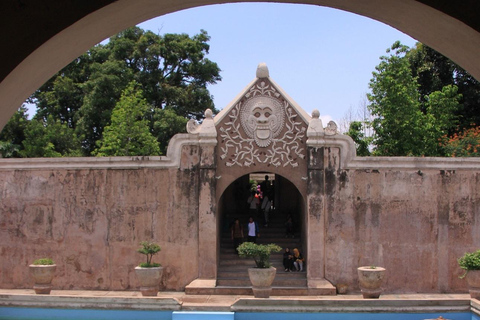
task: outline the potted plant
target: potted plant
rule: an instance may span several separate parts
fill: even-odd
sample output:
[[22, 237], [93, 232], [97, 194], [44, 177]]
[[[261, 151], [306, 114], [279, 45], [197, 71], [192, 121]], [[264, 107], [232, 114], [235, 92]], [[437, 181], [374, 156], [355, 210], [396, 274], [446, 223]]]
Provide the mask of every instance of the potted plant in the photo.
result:
[[465, 253], [462, 257], [458, 259], [459, 266], [466, 271], [460, 278], [466, 278], [468, 284], [471, 297], [476, 299], [480, 299], [480, 249], [475, 252], [469, 253]]
[[141, 247], [136, 251], [146, 256], [146, 262], [141, 264], [135, 268], [136, 275], [140, 283], [140, 290], [143, 296], [156, 296], [159, 290], [159, 284], [161, 280], [163, 273], [163, 268], [160, 264], [152, 262], [153, 256], [161, 250], [160, 246], [157, 244], [146, 241], [140, 243]]
[[357, 268], [357, 272], [358, 276], [359, 284], [364, 299], [378, 298], [383, 290], [381, 288], [383, 281], [386, 269], [382, 267], [372, 266], [363, 266]]
[[51, 283], [56, 269], [56, 265], [52, 259], [48, 258], [42, 258], [34, 261], [33, 264], [29, 265], [29, 269], [31, 277], [33, 278], [35, 283], [33, 287], [36, 294], [50, 294], [52, 287]]
[[249, 277], [252, 284], [252, 288], [255, 298], [269, 298], [271, 291], [271, 286], [276, 274], [276, 268], [272, 267], [270, 263], [270, 256], [272, 252], [278, 252], [282, 250], [277, 244], [257, 244], [250, 242], [245, 242], [238, 247], [238, 252], [241, 257], [249, 257], [254, 259], [256, 266], [255, 268], [249, 268], [248, 271]]

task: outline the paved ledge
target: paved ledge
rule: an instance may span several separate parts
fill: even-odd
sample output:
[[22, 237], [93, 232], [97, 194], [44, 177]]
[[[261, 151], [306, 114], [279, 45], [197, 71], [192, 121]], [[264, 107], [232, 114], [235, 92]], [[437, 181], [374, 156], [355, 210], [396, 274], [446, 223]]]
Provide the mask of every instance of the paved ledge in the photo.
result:
[[360, 297], [353, 298], [339, 299], [293, 300], [276, 299], [274, 298], [262, 300], [263, 299], [240, 299], [232, 305], [232, 311], [253, 312], [260, 312], [264, 311], [271, 312], [350, 312], [360, 313], [364, 312], [373, 313], [387, 312], [402, 313], [456, 312], [461, 312], [470, 311], [471, 307], [471, 301], [470, 297], [425, 297], [425, 295], [410, 296], [408, 297], [386, 295], [378, 299], [364, 299]]
[[51, 295], [36, 295], [32, 289], [0, 289], [0, 306], [9, 307], [71, 308], [141, 310], [176, 311], [225, 311], [248, 312], [432, 312], [436, 311], [447, 312], [453, 312], [472, 311], [480, 315], [480, 301], [473, 299], [467, 294], [386, 294], [377, 299], [363, 299], [360, 294], [329, 296], [273, 296], [267, 299], [256, 299], [252, 296], [236, 295], [187, 295], [183, 292], [161, 292], [155, 297], [144, 297], [137, 291], [107, 291], [73, 290], [52, 290]]
[[172, 296], [143, 297], [139, 292], [90, 291], [68, 291], [52, 290], [51, 295], [37, 295], [31, 290], [4, 290], [0, 289], [0, 306], [21, 307], [60, 308], [85, 309], [107, 309], [140, 310], [173, 311], [181, 310], [181, 302], [176, 298]]

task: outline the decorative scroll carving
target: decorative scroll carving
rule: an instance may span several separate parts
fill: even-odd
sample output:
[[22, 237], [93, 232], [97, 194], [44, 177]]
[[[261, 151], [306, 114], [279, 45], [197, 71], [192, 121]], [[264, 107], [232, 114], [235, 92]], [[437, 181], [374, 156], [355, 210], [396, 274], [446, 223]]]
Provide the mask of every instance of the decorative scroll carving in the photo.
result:
[[276, 167], [298, 166], [297, 158], [305, 159], [305, 149], [302, 145], [306, 132], [306, 125], [301, 121], [297, 121], [297, 114], [287, 101], [279, 100], [280, 94], [270, 85], [262, 81], [251, 88], [245, 96], [247, 100], [236, 104], [228, 116], [228, 121], [224, 123], [219, 130], [221, 139], [220, 152], [221, 159], [226, 160], [226, 166], [251, 166], [257, 163], [271, 164]]
[[329, 121], [326, 128], [325, 129], [325, 134], [328, 135], [334, 135], [338, 134], [338, 129], [337, 124], [333, 121]]

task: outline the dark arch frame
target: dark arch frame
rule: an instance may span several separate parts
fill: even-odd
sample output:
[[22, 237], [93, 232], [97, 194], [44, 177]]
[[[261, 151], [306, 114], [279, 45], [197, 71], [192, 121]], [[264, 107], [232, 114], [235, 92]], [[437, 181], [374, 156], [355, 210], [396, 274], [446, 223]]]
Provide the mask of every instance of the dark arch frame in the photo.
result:
[[[4, 33], [0, 39], [8, 45], [9, 50], [3, 50], [0, 54], [0, 111], [3, 116], [0, 120], [1, 129], [25, 99], [56, 72], [101, 40], [126, 28], [157, 16], [193, 7], [224, 3], [233, 3], [239, 1], [197, 0], [164, 1], [160, 0], [101, 0], [93, 2], [67, 2], [51, 0], [41, 1], [5, 2], [0, 5]], [[359, 14], [380, 21], [400, 30], [446, 55], [469, 72], [476, 78], [480, 79], [480, 21], [477, 14], [480, 10], [480, 2], [473, 0], [438, 4], [431, 0], [383, 0], [381, 7], [376, 0], [305, 0], [300, 3], [335, 8]], [[274, 2], [295, 3], [290, 0], [277, 0]], [[253, 0], [247, 2], [261, 2]]]

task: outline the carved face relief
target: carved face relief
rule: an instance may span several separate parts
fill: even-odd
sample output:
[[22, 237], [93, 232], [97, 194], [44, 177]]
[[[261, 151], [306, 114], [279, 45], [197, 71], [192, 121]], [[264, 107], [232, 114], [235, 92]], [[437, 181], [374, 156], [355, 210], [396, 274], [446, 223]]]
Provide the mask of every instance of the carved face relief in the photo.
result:
[[254, 97], [247, 101], [241, 112], [241, 120], [242, 126], [249, 138], [253, 138], [259, 147], [267, 147], [271, 142], [273, 138], [279, 135], [284, 123], [284, 113], [280, 102], [276, 99], [263, 96], [261, 97]]

